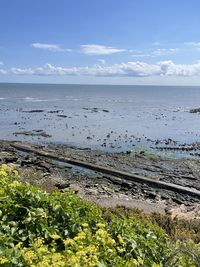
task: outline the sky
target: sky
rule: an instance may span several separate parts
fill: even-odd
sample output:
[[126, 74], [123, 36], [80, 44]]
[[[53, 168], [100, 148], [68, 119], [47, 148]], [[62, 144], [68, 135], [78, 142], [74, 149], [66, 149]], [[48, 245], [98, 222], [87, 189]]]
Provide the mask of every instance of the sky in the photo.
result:
[[122, 1], [118, 0], [0, 0], [0, 82], [60, 83], [109, 84], [192, 85], [200, 85], [200, 0], [194, 0], [126, 0]]

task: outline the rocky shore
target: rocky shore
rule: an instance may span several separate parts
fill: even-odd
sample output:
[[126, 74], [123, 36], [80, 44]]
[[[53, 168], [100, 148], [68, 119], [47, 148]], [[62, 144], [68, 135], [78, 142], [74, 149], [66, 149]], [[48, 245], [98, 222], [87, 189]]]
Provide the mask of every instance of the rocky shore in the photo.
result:
[[[14, 141], [0, 141], [0, 163], [13, 164], [14, 167], [18, 169], [22, 180], [29, 183], [40, 186], [49, 191], [56, 190], [64, 191], [67, 190], [73, 190], [82, 197], [93, 201], [102, 206], [110, 207], [123, 206], [142, 209], [146, 212], [154, 212], [167, 213], [174, 217], [200, 220], [200, 199], [197, 197], [160, 188], [156, 188], [144, 183], [139, 183], [133, 180], [129, 180], [111, 175], [61, 162], [33, 154], [20, 151], [13, 147]], [[29, 146], [47, 153], [49, 152], [60, 157], [60, 156], [105, 167], [113, 168], [113, 170], [125, 171], [131, 173], [141, 175], [147, 178], [183, 186], [195, 190], [200, 190], [200, 160], [195, 158], [183, 158], [179, 159], [162, 157], [154, 154], [148, 154], [143, 151], [126, 153], [121, 152], [113, 153], [84, 149], [62, 145], [50, 144], [46, 146], [28, 144]]]

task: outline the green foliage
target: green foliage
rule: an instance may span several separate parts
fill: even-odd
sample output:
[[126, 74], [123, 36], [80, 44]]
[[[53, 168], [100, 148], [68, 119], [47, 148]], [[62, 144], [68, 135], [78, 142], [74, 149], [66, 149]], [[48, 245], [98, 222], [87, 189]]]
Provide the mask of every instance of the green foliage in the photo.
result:
[[72, 193], [48, 193], [40, 189], [17, 181], [17, 172], [4, 164], [0, 169], [0, 266], [29, 266], [33, 267], [62, 266], [77, 267], [81, 266], [88, 267], [124, 266], [129, 267], [141, 266], [152, 267], [176, 267], [196, 266], [200, 256], [199, 246], [193, 243], [187, 244], [180, 243], [173, 244], [170, 238], [160, 227], [145, 219], [140, 219], [133, 215], [127, 216], [110, 212], [102, 213], [102, 210], [92, 203], [84, 201], [76, 195]]
[[137, 218], [143, 222], [143, 224], [146, 220], [148, 223], [151, 222], [155, 225], [155, 224], [160, 226], [169, 236], [176, 240], [184, 241], [193, 240], [195, 244], [200, 242], [200, 222], [196, 220], [193, 220], [179, 219], [176, 217], [172, 219], [171, 216], [165, 214], [165, 215], [158, 213], [144, 214], [141, 210], [134, 208], [118, 207], [114, 209], [108, 208], [110, 209], [105, 209], [102, 211], [106, 214], [109, 211], [113, 213], [118, 217], [122, 215], [122, 214], [127, 218], [131, 216]]

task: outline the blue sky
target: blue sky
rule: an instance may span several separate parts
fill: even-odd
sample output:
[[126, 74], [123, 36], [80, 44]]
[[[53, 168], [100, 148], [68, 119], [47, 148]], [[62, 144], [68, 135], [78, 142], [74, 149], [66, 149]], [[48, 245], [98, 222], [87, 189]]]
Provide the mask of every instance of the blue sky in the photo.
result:
[[32, 82], [67, 83], [88, 83], [129, 84], [183, 84], [200, 85], [200, 0], [170, 0], [166, 1], [156, 0], [83, 0], [0, 0], [0, 82]]

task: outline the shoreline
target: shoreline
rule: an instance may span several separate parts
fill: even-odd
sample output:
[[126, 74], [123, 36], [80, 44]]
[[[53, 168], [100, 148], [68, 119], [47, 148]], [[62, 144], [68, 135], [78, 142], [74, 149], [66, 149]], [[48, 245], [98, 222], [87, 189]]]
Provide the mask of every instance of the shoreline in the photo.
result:
[[[140, 90], [136, 87], [130, 88], [123, 87], [119, 90], [114, 86], [112, 90], [108, 90], [104, 85], [100, 91], [94, 86], [81, 88], [80, 86], [74, 86], [73, 88], [69, 85], [60, 86], [40, 85], [34, 86], [22, 85], [13, 85], [1, 86], [0, 90], [1, 110], [1, 114], [0, 118], [2, 127], [1, 134], [2, 139], [16, 140], [43, 143], [59, 143], [83, 146], [88, 146], [94, 149], [113, 152], [128, 151], [135, 151], [138, 147], [151, 148], [158, 154], [173, 153], [173, 149], [181, 156], [190, 149], [191, 156], [200, 156], [200, 146], [193, 146], [193, 143], [198, 143], [200, 136], [198, 126], [200, 121], [198, 97], [199, 91], [191, 88], [191, 91], [183, 90], [184, 95], [174, 87], [169, 92], [161, 89], [163, 88], [146, 87]], [[181, 145], [181, 149], [176, 148]]]
[[[11, 146], [15, 141], [0, 141], [0, 155], [1, 163], [13, 164], [13, 166], [20, 170], [20, 174], [25, 182], [40, 186], [49, 191], [56, 190], [64, 191], [67, 190], [72, 190], [85, 199], [93, 201], [103, 207], [109, 207], [124, 206], [130, 208], [137, 208], [142, 209], [145, 213], [158, 212], [164, 214], [169, 214], [173, 217], [200, 220], [200, 200], [194, 197], [179, 193], [157, 188], [153, 188], [146, 184], [142, 184], [135, 181], [131, 181], [110, 175], [63, 163], [36, 155], [18, 151]], [[200, 190], [199, 181], [200, 165], [198, 159], [184, 158], [186, 159], [178, 159], [164, 158], [155, 154], [137, 153], [113, 153], [69, 147], [65, 145], [60, 145], [52, 144], [45, 147], [40, 145], [27, 143], [17, 142], [21, 144], [27, 144], [36, 149], [48, 152], [52, 152], [56, 155], [94, 164], [98, 164], [101, 166], [110, 167], [120, 171], [126, 171], [139, 174], [145, 177], [150, 177], [158, 181], [168, 182], [183, 186]]]

